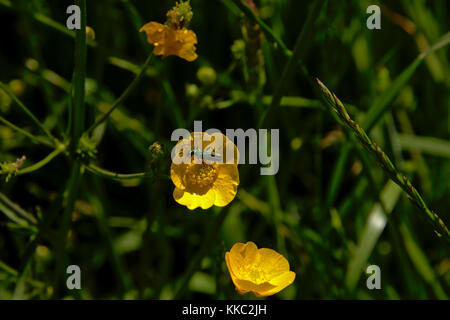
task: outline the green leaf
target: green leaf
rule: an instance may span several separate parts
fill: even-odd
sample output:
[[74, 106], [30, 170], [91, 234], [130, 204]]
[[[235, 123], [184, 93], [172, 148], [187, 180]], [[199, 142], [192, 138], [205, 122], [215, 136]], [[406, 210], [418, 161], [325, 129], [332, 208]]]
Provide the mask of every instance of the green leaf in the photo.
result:
[[373, 127], [388, 108], [393, 100], [404, 86], [405, 86], [417, 69], [421, 64], [426, 56], [445, 46], [450, 43], [450, 32], [443, 36], [440, 40], [427, 50], [423, 52], [392, 82], [391, 86], [376, 99], [367, 112], [362, 123], [362, 128], [368, 132]]
[[375, 203], [367, 219], [365, 227], [363, 231], [357, 247], [349, 264], [346, 276], [346, 284], [350, 291], [354, 290], [369, 258], [379, 238], [385, 227], [387, 220], [387, 215], [391, 213], [397, 202], [402, 191], [393, 181], [389, 181], [380, 193], [380, 198], [381, 202]]
[[407, 253], [408, 253], [413, 264], [418, 272], [423, 278], [433, 289], [438, 299], [449, 299], [445, 293], [436, 277], [434, 272], [425, 254], [415, 240], [408, 226], [404, 222], [400, 226], [400, 232], [403, 238]]
[[443, 157], [450, 158], [450, 142], [438, 138], [417, 136], [408, 134], [398, 134], [398, 141], [402, 149], [427, 153], [431, 155], [439, 156]]

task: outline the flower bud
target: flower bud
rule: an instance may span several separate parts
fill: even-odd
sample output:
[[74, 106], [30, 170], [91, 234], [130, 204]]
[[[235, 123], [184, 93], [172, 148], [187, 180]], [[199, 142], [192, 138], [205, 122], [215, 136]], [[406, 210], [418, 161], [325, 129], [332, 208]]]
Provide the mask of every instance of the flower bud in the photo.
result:
[[240, 60], [244, 57], [245, 53], [245, 44], [244, 40], [240, 39], [237, 40], [236, 39], [231, 47], [231, 51], [233, 55], [233, 56], [236, 60]]
[[199, 89], [197, 85], [195, 84], [186, 84], [186, 96], [193, 98], [197, 97], [199, 93]]
[[154, 142], [150, 147], [149, 145], [149, 150], [151, 153], [151, 158], [152, 162], [159, 159], [160, 158], [164, 155], [164, 150], [162, 146], [159, 142]]
[[181, 29], [188, 24], [189, 24], [192, 19], [193, 15], [192, 9], [190, 5], [190, 1], [186, 1], [182, 1], [178, 3], [178, 1], [176, 4], [171, 10], [167, 12], [167, 20], [168, 24], [176, 28]]
[[38, 70], [39, 66], [39, 62], [36, 60], [32, 58], [30, 58], [25, 61], [25, 65], [29, 70], [34, 71]]
[[198, 71], [197, 73], [197, 77], [202, 84], [207, 86], [212, 85], [216, 82], [217, 75], [214, 69], [210, 67], [201, 67]]
[[25, 91], [25, 82], [19, 79], [13, 79], [9, 84], [9, 86], [14, 95], [19, 96], [23, 95], [23, 94]]

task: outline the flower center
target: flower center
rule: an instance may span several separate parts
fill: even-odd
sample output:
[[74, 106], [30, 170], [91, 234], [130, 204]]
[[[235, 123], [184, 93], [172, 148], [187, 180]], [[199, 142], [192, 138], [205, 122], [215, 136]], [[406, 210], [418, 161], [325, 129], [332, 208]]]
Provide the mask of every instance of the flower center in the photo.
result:
[[208, 164], [203, 161], [201, 164], [193, 164], [189, 165], [186, 171], [185, 178], [185, 182], [186, 188], [188, 192], [201, 195], [207, 193], [213, 185], [217, 177], [217, 170], [214, 164]]
[[256, 284], [260, 284], [268, 281], [268, 280], [265, 273], [261, 268], [256, 265], [253, 264], [242, 266], [241, 273], [246, 279]]

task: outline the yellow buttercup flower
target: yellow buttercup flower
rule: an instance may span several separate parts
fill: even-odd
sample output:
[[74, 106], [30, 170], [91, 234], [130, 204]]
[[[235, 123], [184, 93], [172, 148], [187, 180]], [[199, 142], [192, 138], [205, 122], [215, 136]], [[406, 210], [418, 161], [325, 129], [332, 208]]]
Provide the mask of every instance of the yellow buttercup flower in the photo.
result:
[[144, 25], [140, 30], [140, 32], [144, 31], [147, 36], [147, 41], [155, 47], [153, 53], [156, 55], [162, 55], [164, 58], [171, 55], [175, 55], [188, 61], [194, 61], [198, 56], [195, 51], [196, 50], [195, 45], [198, 43], [196, 35], [192, 30], [188, 30], [185, 26], [191, 21], [193, 13], [188, 0], [187, 2], [183, 2], [177, 3], [175, 7], [166, 14], [168, 18], [166, 23], [162, 24], [155, 22], [150, 22]]
[[[175, 186], [173, 194], [175, 201], [191, 210], [200, 207], [203, 209], [207, 209], [214, 205], [221, 207], [225, 206], [233, 200], [237, 192], [237, 187], [239, 183], [239, 173], [237, 168], [239, 156], [238, 150], [234, 143], [221, 133], [208, 134], [203, 132], [192, 132], [190, 138], [179, 141], [175, 147], [176, 152], [180, 158], [187, 157], [188, 159], [187, 163], [176, 163], [173, 159], [171, 167], [171, 179]], [[210, 156], [206, 156], [206, 150], [210, 149], [217, 142], [217, 146], [213, 151], [208, 153], [218, 156], [219, 160], [215, 160]], [[203, 156], [199, 158], [198, 154], [204, 152]], [[200, 143], [200, 147], [196, 145], [196, 141]]]
[[295, 273], [290, 270], [289, 262], [282, 255], [271, 249], [265, 248], [258, 249], [254, 242], [250, 242], [245, 243], [238, 243], [234, 244], [230, 251], [226, 253], [225, 257], [228, 269], [234, 284], [239, 293], [244, 294], [248, 292], [253, 292], [255, 296], [260, 297], [272, 295], [277, 293], [282, 290], [293, 282], [295, 278]]

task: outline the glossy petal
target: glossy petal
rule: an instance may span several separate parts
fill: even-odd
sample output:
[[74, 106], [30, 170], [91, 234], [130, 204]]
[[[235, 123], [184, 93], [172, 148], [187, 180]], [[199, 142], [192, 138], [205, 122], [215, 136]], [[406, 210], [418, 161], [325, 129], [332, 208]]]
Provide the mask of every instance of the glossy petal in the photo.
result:
[[290, 271], [284, 273], [278, 277], [274, 279], [272, 279], [269, 283], [275, 287], [266, 291], [260, 291], [254, 294], [259, 297], [268, 296], [275, 294], [279, 292], [291, 284], [295, 279], [296, 274], [294, 272]]
[[173, 193], [174, 200], [182, 205], [185, 205], [188, 209], [193, 210], [198, 207], [200, 207], [203, 209], [207, 209], [211, 207], [214, 203], [215, 197], [215, 193], [211, 190], [204, 195], [200, 195], [192, 194], [176, 187]]
[[214, 205], [221, 207], [228, 205], [235, 197], [237, 192], [237, 187], [239, 183], [239, 173], [237, 167], [234, 165], [219, 165], [219, 172], [215, 182], [213, 188], [216, 194]]
[[148, 42], [153, 45], [160, 46], [164, 46], [165, 42], [167, 27], [167, 26], [161, 24], [156, 22], [150, 22], [146, 24], [140, 29], [140, 32], [144, 31], [146, 33], [147, 39]]
[[274, 250], [266, 248], [259, 249], [260, 259], [260, 266], [265, 272], [268, 278], [274, 278], [284, 273], [290, 269], [289, 263], [286, 258]]
[[195, 44], [197, 44], [197, 38], [194, 32], [191, 30], [183, 29], [185, 30], [178, 30], [179, 35], [178, 38], [179, 38], [181, 43], [177, 49], [177, 51], [176, 55], [190, 62], [194, 61], [198, 56], [195, 51], [196, 51]]
[[171, 179], [175, 186], [180, 189], [185, 189], [185, 186], [183, 182], [183, 178], [185, 174], [187, 166], [186, 164], [179, 164], [179, 165], [172, 163], [171, 165], [170, 176], [171, 174]]
[[255, 243], [250, 241], [245, 244], [239, 243], [234, 244], [230, 251], [230, 265], [235, 275], [239, 278], [243, 276], [243, 267], [253, 264], [256, 260], [258, 256], [258, 249]]
[[235, 144], [226, 136], [219, 132], [215, 132], [210, 135], [212, 138], [212, 142], [220, 141], [217, 146], [221, 146], [220, 150], [215, 150], [213, 151], [217, 152], [222, 155], [223, 160], [221, 161], [225, 164], [231, 164], [238, 165], [240, 156], [239, 151]]
[[255, 293], [255, 295], [261, 292], [270, 292], [277, 289], [277, 287], [267, 282], [262, 283], [260, 284], [256, 284], [251, 281], [247, 280], [245, 280], [237, 279], [235, 284], [237, 288], [238, 291], [242, 294], [249, 292], [251, 292]]
[[[227, 137], [220, 133], [212, 133], [211, 135], [205, 132], [192, 132], [188, 139], [184, 139], [178, 142], [175, 148], [176, 153], [180, 162], [188, 162], [184, 163], [176, 164], [175, 157], [171, 165], [171, 179], [177, 190], [174, 191], [174, 197], [177, 202], [188, 207], [190, 209], [198, 207], [207, 208], [211, 206], [210, 202], [214, 197], [213, 204], [220, 207], [228, 205], [235, 197], [239, 183], [239, 174], [237, 164], [220, 164], [214, 159], [209, 158], [202, 161], [201, 157], [189, 154], [193, 150], [201, 149], [208, 152], [214, 152], [220, 155], [225, 154], [226, 150], [234, 150], [236, 161], [239, 156], [237, 148]], [[190, 152], [186, 159], [182, 159], [184, 154]], [[180, 191], [184, 191], [192, 196], [186, 195]], [[205, 195], [206, 199], [200, 201]], [[217, 145], [213, 143], [220, 141]]]
[[260, 297], [272, 295], [282, 290], [293, 282], [295, 278], [295, 273], [289, 270], [289, 263], [282, 255], [271, 249], [265, 248], [258, 249], [256, 245], [252, 242], [248, 242], [245, 244], [237, 242], [225, 256], [228, 269], [233, 282], [237, 290], [242, 294], [249, 292], [253, 292], [256, 296]]
[[198, 56], [195, 51], [196, 50], [195, 45], [198, 41], [195, 33], [191, 30], [185, 28], [181, 29], [177, 29], [155, 22], [149, 22], [143, 26], [140, 30], [145, 32], [147, 36], [147, 40], [150, 44], [154, 45], [154, 49], [153, 53], [156, 55], [161, 55], [164, 57], [172, 55], [175, 55], [188, 61], [194, 61]]

